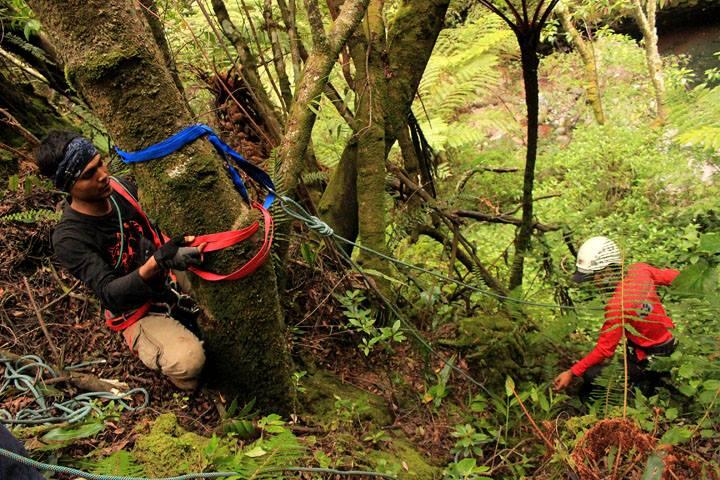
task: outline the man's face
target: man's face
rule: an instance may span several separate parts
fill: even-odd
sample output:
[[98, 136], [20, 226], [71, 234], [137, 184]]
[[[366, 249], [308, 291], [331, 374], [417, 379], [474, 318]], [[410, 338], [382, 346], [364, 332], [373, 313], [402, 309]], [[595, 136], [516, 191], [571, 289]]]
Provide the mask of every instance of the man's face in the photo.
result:
[[605, 268], [605, 269], [595, 273], [592, 279], [594, 286], [602, 291], [604, 291], [613, 288], [617, 284], [620, 279], [620, 273], [610, 268]]
[[108, 170], [99, 154], [97, 154], [87, 165], [72, 187], [70, 191], [72, 198], [88, 202], [100, 201], [108, 198], [112, 192], [112, 188], [109, 182], [110, 178]]

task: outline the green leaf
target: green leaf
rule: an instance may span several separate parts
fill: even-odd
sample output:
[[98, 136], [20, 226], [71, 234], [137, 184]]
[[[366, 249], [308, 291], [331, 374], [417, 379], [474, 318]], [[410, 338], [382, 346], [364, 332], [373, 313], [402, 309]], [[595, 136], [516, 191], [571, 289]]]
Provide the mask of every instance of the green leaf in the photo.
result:
[[673, 281], [671, 289], [675, 293], [681, 295], [696, 295], [703, 296], [712, 294], [716, 288], [718, 279], [716, 268], [710, 264], [706, 259], [700, 258], [696, 264], [690, 266], [686, 269]]
[[377, 270], [373, 269], [363, 269], [364, 273], [372, 276], [382, 278], [390, 282], [405, 286], [409, 286], [404, 282], [395, 278], [387, 275]]
[[686, 442], [692, 437], [693, 432], [687, 427], [673, 427], [664, 434], [660, 440], [660, 444], [665, 444], [674, 445]]
[[705, 253], [712, 254], [720, 253], [720, 233], [712, 232], [714, 233], [706, 233], [701, 236], [699, 242], [698, 251]]
[[692, 364], [687, 363], [682, 365], [681, 366], [678, 371], [678, 375], [684, 378], [691, 378], [694, 374], [694, 368]]
[[65, 427], [55, 428], [47, 432], [42, 438], [43, 441], [50, 442], [64, 442], [79, 439], [91, 437], [102, 431], [105, 427], [102, 422], [92, 422], [80, 426], [76, 428]]
[[515, 389], [515, 385], [513, 379], [509, 376], [507, 376], [505, 383], [506, 394], [508, 397], [513, 396], [513, 393]]
[[648, 459], [642, 478], [642, 480], [660, 480], [664, 471], [665, 466], [663, 460], [656, 454], [652, 454]]
[[255, 447], [248, 451], [244, 453], [244, 455], [251, 458], [255, 458], [260, 457], [267, 454], [267, 453], [263, 448], [259, 446], [255, 446]]

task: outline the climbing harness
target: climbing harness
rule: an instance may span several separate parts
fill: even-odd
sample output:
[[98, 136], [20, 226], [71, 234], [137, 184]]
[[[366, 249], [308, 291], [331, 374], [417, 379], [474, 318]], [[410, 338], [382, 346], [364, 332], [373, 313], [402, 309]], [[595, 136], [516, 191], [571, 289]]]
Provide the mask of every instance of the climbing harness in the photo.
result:
[[[264, 264], [270, 254], [274, 232], [273, 218], [268, 210], [276, 197], [274, 184], [269, 176], [263, 170], [249, 162], [221, 140], [209, 126], [197, 124], [183, 130], [163, 141], [137, 152], [125, 152], [115, 147], [116, 152], [125, 163], [131, 164], [143, 162], [163, 157], [174, 152], [201, 137], [206, 136], [224, 160], [224, 164], [236, 189], [244, 200], [254, 208], [260, 211], [263, 219], [263, 240], [259, 249], [251, 259], [231, 273], [221, 274], [211, 272], [192, 266], [187, 269], [206, 281], [225, 281], [241, 279], [251, 274]], [[242, 229], [196, 236], [190, 246], [206, 245], [203, 252], [208, 253], [224, 249], [248, 239], [259, 231], [260, 225], [257, 221]], [[136, 211], [140, 217], [146, 230], [151, 233], [155, 247], [159, 247], [170, 239], [155, 229], [135, 197], [117, 179], [111, 178], [110, 182], [113, 190], [125, 199]], [[133, 312], [106, 319], [107, 326], [114, 331], [123, 331], [145, 316], [150, 311], [152, 304], [147, 302]], [[250, 200], [247, 189], [236, 165], [269, 192], [263, 204]], [[121, 223], [121, 242], [123, 241], [122, 228], [122, 218], [118, 217]], [[183, 301], [182, 294], [178, 294], [179, 303]], [[235, 165], [230, 164], [229, 159], [233, 160]]]

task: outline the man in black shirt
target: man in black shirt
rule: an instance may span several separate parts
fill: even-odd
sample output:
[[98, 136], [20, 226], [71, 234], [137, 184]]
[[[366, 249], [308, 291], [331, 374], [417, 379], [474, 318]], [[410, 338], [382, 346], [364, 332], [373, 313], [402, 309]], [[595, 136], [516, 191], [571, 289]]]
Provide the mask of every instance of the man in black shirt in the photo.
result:
[[126, 179], [112, 179], [102, 158], [89, 140], [70, 132], [51, 132], [36, 150], [36, 160], [42, 174], [52, 179], [56, 187], [68, 193], [69, 198], [52, 238], [56, 259], [68, 270], [96, 293], [103, 307], [108, 310], [109, 326], [114, 330], [121, 331], [128, 345], [148, 367], [162, 371], [179, 388], [191, 390], [196, 387], [205, 359], [202, 341], [168, 313], [177, 302], [177, 296], [169, 281], [171, 271], [185, 271], [189, 266], [201, 264], [203, 244], [198, 247], [185, 246], [193, 237], [179, 237], [166, 242], [140, 209], [136, 201], [137, 193], [135, 186]]

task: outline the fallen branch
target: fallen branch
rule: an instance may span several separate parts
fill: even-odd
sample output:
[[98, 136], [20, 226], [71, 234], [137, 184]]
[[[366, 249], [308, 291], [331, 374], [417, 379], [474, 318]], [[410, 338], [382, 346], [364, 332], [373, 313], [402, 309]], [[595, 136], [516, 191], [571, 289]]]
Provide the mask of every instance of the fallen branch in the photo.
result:
[[23, 277], [23, 281], [31, 303], [41, 328], [53, 352], [56, 359], [59, 358], [59, 352], [51, 337], [46, 325], [40, 309], [35, 301], [34, 297], [32, 293], [31, 288], [27, 279], [24, 275]]

